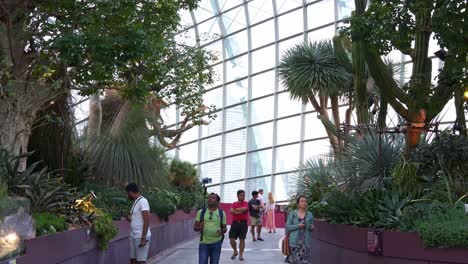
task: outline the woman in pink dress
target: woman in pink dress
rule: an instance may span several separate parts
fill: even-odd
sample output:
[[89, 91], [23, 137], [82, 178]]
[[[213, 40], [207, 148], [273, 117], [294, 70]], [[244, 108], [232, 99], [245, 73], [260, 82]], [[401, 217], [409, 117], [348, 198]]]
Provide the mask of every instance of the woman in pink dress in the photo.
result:
[[275, 218], [275, 203], [273, 195], [270, 191], [268, 194], [268, 202], [267, 200], [265, 211], [266, 209], [266, 228], [268, 231], [268, 233], [276, 233]]

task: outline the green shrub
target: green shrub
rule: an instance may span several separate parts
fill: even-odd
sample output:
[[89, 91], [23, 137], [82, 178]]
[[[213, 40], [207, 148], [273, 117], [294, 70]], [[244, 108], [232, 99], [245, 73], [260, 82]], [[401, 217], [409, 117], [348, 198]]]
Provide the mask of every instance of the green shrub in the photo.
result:
[[204, 200], [203, 195], [204, 194], [202, 186], [199, 182], [195, 182], [192, 187], [188, 188], [180, 186], [173, 186], [170, 191], [174, 192], [179, 198], [178, 202], [176, 205], [177, 209], [180, 209], [187, 213], [191, 212], [194, 209], [202, 208]]
[[192, 186], [197, 179], [197, 171], [194, 165], [189, 162], [177, 160], [178, 159], [173, 159], [170, 166], [170, 171], [171, 183], [175, 186], [179, 186], [188, 187]]
[[160, 217], [167, 221], [168, 221], [168, 217], [176, 211], [177, 207], [176, 205], [179, 199], [175, 194], [168, 191], [161, 191], [155, 192], [150, 193], [145, 196], [148, 200], [150, 207], [151, 212], [156, 214]]
[[108, 213], [114, 220], [118, 220], [126, 214], [128, 213], [133, 204], [133, 201], [129, 200], [124, 189], [119, 187], [97, 184], [88, 183], [82, 188], [82, 192], [87, 193], [93, 192], [97, 197], [93, 200], [93, 204], [98, 208]]
[[68, 229], [68, 225], [63, 218], [54, 215], [49, 213], [35, 213], [34, 212], [33, 217], [36, 223], [36, 230], [37, 236], [41, 236], [51, 234], [58, 232], [61, 232]]
[[0, 179], [0, 201], [6, 198], [8, 194], [8, 188], [7, 184]]
[[95, 233], [98, 241], [98, 245], [101, 250], [105, 250], [108, 248], [108, 244], [110, 240], [114, 238], [118, 233], [118, 230], [113, 221], [112, 217], [108, 214], [103, 214], [96, 219], [93, 224], [93, 230]]
[[457, 207], [449, 209], [446, 213], [432, 215], [425, 219], [422, 219], [416, 222], [415, 227], [416, 230], [421, 236], [425, 246], [430, 247], [435, 247], [450, 248], [459, 247], [468, 248], [468, 216], [466, 216], [463, 209]]

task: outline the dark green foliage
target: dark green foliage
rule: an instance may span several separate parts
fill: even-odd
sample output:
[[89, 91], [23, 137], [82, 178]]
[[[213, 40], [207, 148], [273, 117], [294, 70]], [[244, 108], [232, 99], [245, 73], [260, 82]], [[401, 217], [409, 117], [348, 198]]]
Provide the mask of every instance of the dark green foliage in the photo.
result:
[[166, 190], [164, 191], [160, 191], [151, 193], [146, 195], [149, 203], [151, 212], [156, 214], [160, 217], [167, 221], [169, 216], [175, 212], [177, 208], [176, 204], [178, 204], [181, 198], [176, 194]]
[[97, 237], [98, 241], [98, 245], [101, 250], [105, 250], [108, 248], [108, 244], [110, 240], [114, 238], [118, 233], [118, 229], [115, 225], [111, 216], [107, 214], [103, 214], [96, 219], [93, 224], [93, 230], [95, 233]]
[[132, 207], [133, 201], [128, 199], [124, 188], [121, 188], [112, 186], [96, 184], [87, 183], [82, 189], [82, 193], [89, 193], [92, 191], [97, 197], [93, 200], [93, 204], [98, 208], [108, 213], [114, 220], [118, 220], [126, 214], [129, 213], [130, 208]]
[[412, 202], [410, 206], [408, 206], [403, 210], [403, 214], [401, 218], [399, 229], [403, 231], [416, 231], [416, 222], [419, 221], [424, 220], [434, 215], [444, 214], [448, 211], [451, 206], [445, 203], [440, 202], [436, 201], [424, 200], [417, 200]]
[[81, 151], [77, 150], [73, 155], [73, 156], [69, 158], [64, 171], [63, 172], [64, 177], [64, 181], [69, 184], [76, 187], [81, 186], [84, 182], [86, 177], [90, 175], [89, 166], [86, 161], [84, 155]]
[[183, 161], [177, 160], [179, 159], [173, 159], [170, 166], [170, 171], [171, 183], [176, 186], [185, 186], [187, 187], [192, 185], [197, 179], [197, 171], [194, 165], [189, 162]]
[[193, 209], [197, 209], [203, 206], [204, 199], [203, 194], [203, 188], [200, 183], [201, 182], [196, 181], [190, 188], [177, 186], [172, 187], [170, 190], [177, 195], [180, 199], [177, 205], [177, 209], [180, 209], [187, 213], [191, 212]]
[[392, 173], [394, 184], [400, 189], [406, 192], [416, 195], [421, 191], [422, 185], [422, 179], [417, 173], [417, 167], [413, 163], [409, 162], [402, 156], [402, 159], [393, 169]]
[[418, 169], [418, 175], [426, 179], [430, 182], [434, 184], [441, 181], [442, 173], [449, 177], [453, 184], [454, 192], [458, 197], [468, 192], [468, 138], [461, 136], [449, 134], [448, 131], [441, 134], [437, 137], [429, 144], [422, 144], [411, 154], [410, 161], [419, 164]]
[[37, 236], [41, 236], [60, 232], [64, 231], [68, 229], [68, 225], [63, 218], [57, 216], [49, 213], [34, 213], [33, 216], [34, 219], [36, 224], [36, 234]]
[[426, 247], [437, 247], [450, 248], [459, 247], [468, 248], [468, 216], [466, 216], [462, 208], [454, 207], [444, 213], [434, 214], [424, 219], [419, 220], [415, 224], [415, 229], [421, 236]]

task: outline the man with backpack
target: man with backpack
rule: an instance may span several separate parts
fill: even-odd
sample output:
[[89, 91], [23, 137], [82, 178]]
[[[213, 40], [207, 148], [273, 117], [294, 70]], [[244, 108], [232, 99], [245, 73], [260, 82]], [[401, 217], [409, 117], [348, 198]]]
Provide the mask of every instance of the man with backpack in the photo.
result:
[[208, 207], [202, 209], [197, 212], [194, 228], [195, 231], [200, 232], [199, 259], [199, 264], [217, 264], [219, 263], [222, 245], [226, 231], [226, 216], [223, 210], [219, 209], [218, 205], [220, 201], [220, 197], [216, 193], [211, 193], [208, 197]]

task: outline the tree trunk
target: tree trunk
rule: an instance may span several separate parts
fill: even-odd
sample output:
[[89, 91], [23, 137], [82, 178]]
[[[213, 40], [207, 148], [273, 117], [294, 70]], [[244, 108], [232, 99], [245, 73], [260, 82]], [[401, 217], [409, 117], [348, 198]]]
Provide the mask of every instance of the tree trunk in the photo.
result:
[[117, 136], [119, 132], [125, 123], [129, 114], [131, 110], [131, 104], [129, 101], [125, 101], [121, 106], [114, 119], [113, 120], [112, 124], [109, 131], [112, 136]]
[[[8, 108], [5, 101], [0, 99], [1, 108], [0, 115], [0, 136], [0, 146], [6, 149], [12, 156], [18, 156], [28, 152], [27, 148], [34, 120], [34, 117], [37, 111], [31, 112], [24, 111], [18, 107]], [[26, 168], [26, 158], [20, 159], [19, 171], [24, 171]]]
[[97, 93], [90, 96], [89, 111], [88, 128], [87, 133], [88, 131], [87, 137], [89, 141], [99, 136], [100, 135], [102, 120], [102, 109], [101, 104], [100, 95], [101, 94]]
[[382, 130], [383, 129], [386, 127], [386, 119], [388, 111], [388, 103], [384, 95], [381, 95], [380, 98], [380, 108], [379, 110], [377, 124], [378, 128]]
[[[319, 104], [315, 97], [312, 95], [308, 98], [315, 110], [315, 111], [321, 115], [321, 118], [324, 118], [329, 120], [329, 117], [328, 112], [326, 106], [327, 98], [324, 96], [320, 96], [320, 101], [321, 103]], [[340, 147], [339, 140], [333, 133], [331, 133], [327, 127], [325, 127], [326, 129], [327, 135], [334, 152], [336, 155], [340, 155], [339, 154]]]

